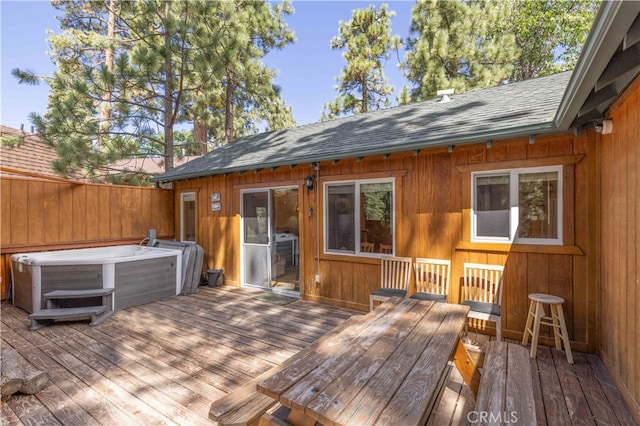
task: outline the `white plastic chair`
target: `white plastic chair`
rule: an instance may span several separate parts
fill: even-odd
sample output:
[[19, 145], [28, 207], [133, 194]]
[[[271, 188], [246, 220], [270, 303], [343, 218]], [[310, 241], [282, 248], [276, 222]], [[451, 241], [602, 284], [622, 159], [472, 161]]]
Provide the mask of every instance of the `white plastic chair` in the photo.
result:
[[501, 339], [501, 309], [504, 266], [498, 265], [468, 263], [464, 263], [464, 280], [462, 290], [462, 304], [469, 306], [470, 310], [467, 317], [496, 323], [496, 337], [499, 342]]
[[374, 301], [384, 301], [391, 297], [398, 297], [405, 298], [407, 295], [411, 274], [412, 257], [402, 257], [383, 255], [381, 258], [381, 278], [380, 282], [381, 288], [371, 293], [370, 294], [370, 310], [373, 310]]
[[423, 258], [416, 258], [414, 265], [413, 263], [416, 288], [416, 292], [410, 298], [422, 300], [429, 300], [441, 302], [446, 302], [448, 294], [449, 288], [451, 268], [451, 260]]

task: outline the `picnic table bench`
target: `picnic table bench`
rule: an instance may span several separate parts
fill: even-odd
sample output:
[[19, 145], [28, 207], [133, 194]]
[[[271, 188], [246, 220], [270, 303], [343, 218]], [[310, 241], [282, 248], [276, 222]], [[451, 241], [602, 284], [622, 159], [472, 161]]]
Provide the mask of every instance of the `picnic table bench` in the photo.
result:
[[469, 416], [468, 420], [473, 423], [490, 425], [501, 424], [537, 425], [531, 366], [528, 349], [518, 344], [501, 341], [492, 341], [488, 344], [477, 394], [475, 409]]

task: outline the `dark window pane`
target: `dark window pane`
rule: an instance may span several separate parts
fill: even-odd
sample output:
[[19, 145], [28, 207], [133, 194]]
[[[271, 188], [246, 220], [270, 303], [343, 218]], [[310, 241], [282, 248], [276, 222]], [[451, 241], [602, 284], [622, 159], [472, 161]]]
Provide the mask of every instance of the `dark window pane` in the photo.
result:
[[542, 238], [553, 239], [558, 238], [558, 172], [544, 172], [542, 173], [531, 173], [519, 175], [518, 193], [519, 199], [519, 221], [518, 236], [521, 238]]
[[360, 186], [361, 198], [361, 238], [363, 243], [374, 243], [374, 252], [382, 252], [381, 247], [392, 247], [393, 241], [393, 185], [389, 182], [381, 183], [363, 184]]
[[476, 237], [509, 237], [510, 225], [509, 175], [495, 175], [493, 176], [480, 176], [476, 178], [476, 201], [475, 205], [476, 225]]
[[346, 185], [333, 185], [328, 186], [327, 231], [327, 246], [328, 250], [334, 250], [350, 252], [355, 252], [355, 216], [354, 212], [355, 188], [354, 184]]

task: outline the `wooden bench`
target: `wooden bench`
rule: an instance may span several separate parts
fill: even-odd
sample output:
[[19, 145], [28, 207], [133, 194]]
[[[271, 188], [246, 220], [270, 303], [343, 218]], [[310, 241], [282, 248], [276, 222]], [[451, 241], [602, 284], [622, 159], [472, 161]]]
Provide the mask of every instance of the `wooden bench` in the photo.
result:
[[481, 376], [474, 411], [469, 414], [468, 419], [471, 423], [486, 424], [503, 424], [516, 423], [520, 425], [537, 425], [535, 401], [529, 354], [528, 350], [519, 344], [500, 341], [491, 341], [488, 345]]
[[257, 392], [256, 387], [257, 383], [273, 374], [273, 369], [266, 372], [225, 396], [213, 402], [211, 405], [209, 413], [209, 419], [219, 425], [247, 425], [256, 424], [264, 413], [276, 404], [276, 401], [272, 398]]

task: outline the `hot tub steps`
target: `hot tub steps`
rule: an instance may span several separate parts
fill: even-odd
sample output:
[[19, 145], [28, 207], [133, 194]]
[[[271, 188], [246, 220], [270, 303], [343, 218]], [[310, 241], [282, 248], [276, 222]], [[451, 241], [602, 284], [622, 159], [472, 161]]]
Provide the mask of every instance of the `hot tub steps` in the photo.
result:
[[99, 315], [107, 311], [105, 306], [90, 306], [88, 307], [65, 308], [45, 309], [38, 312], [34, 313], [29, 316], [31, 323], [30, 330], [36, 330], [56, 320], [63, 320], [82, 319], [88, 317], [92, 318], [90, 325], [95, 325], [105, 319], [104, 317], [100, 317]]
[[114, 289], [112, 288], [99, 288], [95, 289], [71, 290], [56, 290], [45, 293], [44, 297], [48, 304], [50, 300], [70, 299], [76, 299], [94, 297], [107, 297], [113, 295]]
[[[99, 289], [71, 290], [55, 290], [42, 295], [46, 302], [47, 308], [34, 313], [29, 316], [31, 323], [30, 330], [36, 330], [46, 325], [59, 320], [71, 320], [89, 318], [91, 319], [90, 325], [94, 326], [109, 318], [113, 313], [112, 304], [113, 288], [107, 289]], [[61, 301], [72, 299], [95, 298], [102, 297], [102, 304], [98, 306], [66, 307], [59, 307]]]

